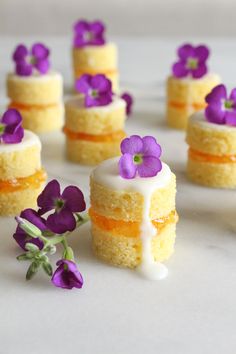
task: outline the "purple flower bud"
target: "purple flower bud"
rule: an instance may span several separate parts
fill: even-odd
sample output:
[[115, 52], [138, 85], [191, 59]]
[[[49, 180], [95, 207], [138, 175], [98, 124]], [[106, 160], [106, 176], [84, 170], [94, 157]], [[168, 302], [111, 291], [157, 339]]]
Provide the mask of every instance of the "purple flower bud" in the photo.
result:
[[73, 261], [62, 259], [57, 262], [57, 264], [58, 268], [57, 268], [52, 277], [52, 282], [56, 287], [60, 287], [66, 289], [78, 288], [82, 288], [83, 284], [83, 278], [76, 265]]

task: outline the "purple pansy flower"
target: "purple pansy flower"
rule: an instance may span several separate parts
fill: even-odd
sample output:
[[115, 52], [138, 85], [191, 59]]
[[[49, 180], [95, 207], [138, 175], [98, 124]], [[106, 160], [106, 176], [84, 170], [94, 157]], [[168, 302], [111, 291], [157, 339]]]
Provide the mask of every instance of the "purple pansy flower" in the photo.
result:
[[6, 144], [11, 144], [20, 143], [22, 140], [24, 136], [24, 131], [22, 127], [22, 119], [21, 115], [17, 110], [13, 109], [8, 109], [3, 115], [0, 119], [0, 143], [2, 142]]
[[28, 76], [32, 75], [34, 69], [41, 74], [46, 74], [50, 67], [49, 59], [48, 59], [50, 52], [48, 48], [44, 44], [40, 43], [35, 43], [29, 51], [26, 46], [22, 44], [18, 45], [15, 50], [12, 57], [15, 62], [16, 68], [15, 66], [15, 71], [17, 75], [22, 76]]
[[61, 259], [56, 263], [58, 267], [54, 273], [52, 277], [52, 282], [55, 286], [60, 287], [66, 289], [72, 289], [73, 287], [78, 288], [82, 288], [83, 284], [83, 278], [81, 274], [77, 268], [76, 264], [72, 261], [64, 259]]
[[156, 176], [158, 172], [160, 172], [162, 168], [162, 164], [159, 158], [161, 154], [161, 148], [154, 137], [150, 136], [146, 136], [142, 138], [138, 135], [134, 135], [129, 138], [125, 138], [121, 143], [121, 151], [123, 155], [119, 161], [119, 170], [121, 177], [128, 179], [135, 178], [137, 174], [141, 177], [151, 177]]
[[226, 88], [222, 83], [213, 89], [206, 97], [205, 99], [208, 105], [205, 110], [205, 115], [207, 120], [212, 123], [221, 124], [226, 124], [232, 126], [236, 126], [236, 87], [232, 90], [229, 97], [227, 97], [227, 93]]
[[172, 72], [174, 76], [178, 78], [182, 78], [190, 75], [195, 79], [203, 77], [207, 73], [208, 69], [206, 63], [206, 61], [209, 55], [209, 49], [204, 45], [200, 45], [195, 47], [190, 44], [185, 44], [178, 48], [178, 55], [179, 59], [172, 67]]
[[[22, 249], [26, 250], [25, 245], [30, 242], [36, 245], [41, 249], [42, 249], [44, 245], [42, 241], [38, 238], [34, 238], [26, 234], [26, 232], [19, 227], [21, 226], [18, 225], [15, 232], [13, 236], [15, 240]], [[47, 229], [45, 220], [34, 210], [32, 209], [25, 209], [25, 210], [21, 212], [20, 217], [30, 222], [40, 229], [41, 231], [45, 231]]]
[[76, 221], [73, 213], [85, 211], [86, 206], [83, 194], [79, 188], [75, 186], [69, 186], [64, 189], [63, 193], [60, 192], [60, 185], [57, 180], [51, 180], [47, 185], [43, 191], [38, 198], [39, 214], [42, 215], [52, 210], [55, 212], [48, 216], [46, 223], [47, 228], [53, 232], [60, 234], [64, 233], [68, 231], [73, 231], [76, 226]]
[[76, 22], [74, 26], [74, 47], [77, 48], [83, 47], [87, 45], [97, 45], [95, 46], [103, 45], [105, 42], [104, 34], [105, 28], [104, 24], [100, 21], [89, 22], [84, 20], [79, 20], [81, 21]]
[[124, 101], [125, 99], [126, 105], [126, 113], [128, 116], [131, 115], [132, 112], [133, 98], [129, 93], [125, 92], [121, 95], [121, 97]]
[[112, 102], [112, 85], [110, 80], [106, 78], [106, 76], [102, 74], [98, 74], [93, 76], [88, 74], [84, 74], [76, 81], [75, 86], [76, 90], [81, 93], [85, 94], [85, 107], [105, 106]]

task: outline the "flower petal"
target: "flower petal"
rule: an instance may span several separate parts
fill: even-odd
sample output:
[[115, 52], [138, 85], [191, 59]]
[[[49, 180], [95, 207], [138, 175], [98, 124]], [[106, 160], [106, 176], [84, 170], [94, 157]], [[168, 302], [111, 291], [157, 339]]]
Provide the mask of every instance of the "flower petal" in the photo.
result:
[[38, 59], [35, 64], [34, 66], [41, 74], [45, 74], [49, 71], [50, 65], [50, 63], [48, 59]]
[[226, 87], [222, 84], [220, 84], [213, 88], [211, 92], [206, 96], [205, 101], [210, 104], [210, 103], [214, 103], [219, 102], [223, 99], [225, 99], [227, 98], [227, 94]]
[[8, 109], [3, 115], [1, 121], [1, 122], [7, 125], [13, 125], [11, 124], [17, 125], [22, 123], [22, 117], [21, 115], [17, 110], [13, 109]]
[[172, 73], [175, 77], [180, 78], [185, 77], [189, 74], [189, 70], [186, 66], [186, 63], [182, 61], [181, 61], [174, 63], [172, 67]]
[[189, 57], [193, 57], [194, 55], [194, 48], [191, 44], [187, 43], [187, 44], [182, 45], [184, 46], [179, 47], [177, 52], [180, 59], [184, 61], [186, 61]]
[[75, 35], [73, 42], [74, 49], [75, 48], [79, 48], [83, 47], [87, 45], [86, 41], [85, 41], [83, 36], [79, 35]]
[[53, 232], [55, 233], [62, 234], [68, 231], [73, 231], [76, 227], [76, 223], [75, 218], [73, 214], [69, 209], [64, 207], [60, 212], [56, 212], [48, 216], [46, 223], [47, 228]]
[[17, 62], [24, 59], [29, 53], [29, 52], [26, 46], [22, 44], [21, 44], [17, 46], [14, 52], [12, 57], [15, 62]]
[[220, 102], [216, 102], [216, 103], [213, 102], [206, 107], [205, 111], [205, 115], [208, 121], [212, 123], [221, 124], [225, 124], [225, 112], [226, 111], [222, 110], [222, 106]]
[[205, 62], [209, 56], [210, 52], [208, 47], [204, 45], [200, 45], [194, 48], [194, 57], [197, 57], [200, 63], [201, 62]]
[[236, 88], [233, 88], [235, 89], [231, 89], [233, 90], [231, 91], [229, 99], [234, 101], [234, 107], [236, 104]]
[[83, 35], [83, 33], [89, 31], [90, 27], [89, 22], [85, 20], [80, 20], [78, 21], [74, 24], [73, 28], [75, 32], [80, 34]]
[[205, 63], [199, 63], [198, 68], [196, 69], [191, 70], [192, 77], [196, 79], [203, 77], [207, 72], [207, 65], [206, 67]]
[[52, 277], [52, 282], [55, 286], [60, 287], [66, 289], [72, 289], [73, 287], [77, 288], [81, 288], [83, 285], [83, 278], [81, 274], [77, 268], [75, 263], [72, 261], [66, 260], [64, 259], [59, 261], [58, 260], [57, 265], [58, 267], [54, 273]]
[[21, 125], [17, 125], [19, 126], [7, 126], [4, 133], [1, 137], [4, 142], [4, 143], [9, 144], [13, 144], [20, 143], [22, 140], [24, 136], [24, 130]]
[[156, 139], [152, 136], [146, 136], [142, 138], [143, 144], [143, 155], [146, 156], [152, 156], [158, 158], [161, 156], [162, 151], [161, 146], [157, 143]]
[[111, 92], [112, 88], [112, 84], [110, 80], [106, 78], [106, 76], [102, 74], [100, 74], [93, 76], [91, 79], [91, 86], [92, 88], [97, 90], [100, 94], [101, 93]]
[[225, 116], [225, 120], [227, 125], [234, 126], [236, 126], [236, 112], [235, 110], [233, 111], [226, 111]]
[[44, 44], [40, 43], [36, 43], [32, 46], [32, 50], [31, 51], [33, 56], [38, 59], [45, 59], [49, 56], [50, 52], [50, 51]]
[[96, 35], [102, 35], [105, 30], [105, 24], [104, 26], [103, 22], [99, 21], [95, 21], [91, 23], [90, 26], [90, 31], [91, 31]]
[[132, 155], [139, 154], [143, 152], [143, 141], [141, 137], [137, 135], [133, 135], [129, 137], [131, 138], [125, 138], [121, 143], [121, 150], [122, 154], [123, 154], [127, 153]]
[[121, 95], [121, 97], [126, 103], [126, 113], [128, 116], [132, 113], [133, 99], [133, 98], [129, 93], [125, 92]]
[[66, 187], [62, 194], [62, 199], [65, 200], [65, 204], [67, 208], [68, 208], [73, 212], [81, 212], [85, 210], [86, 206], [83, 193], [82, 192], [78, 187], [74, 186], [70, 186]]
[[17, 62], [16, 65], [15, 71], [17, 75], [22, 76], [30, 76], [32, 74], [33, 70], [33, 66], [30, 64], [24, 61], [19, 61], [21, 62]]
[[76, 79], [75, 88], [76, 90], [81, 93], [87, 94], [91, 89], [91, 82], [92, 76], [88, 74], [83, 74], [77, 81]]
[[162, 164], [159, 158], [157, 158], [153, 156], [143, 156], [143, 163], [139, 165], [137, 165], [137, 170], [140, 177], [151, 177], [155, 176], [160, 172], [162, 168]]
[[37, 202], [38, 206], [42, 209], [39, 210], [40, 215], [42, 215], [47, 212], [55, 208], [54, 203], [56, 199], [60, 198], [60, 185], [58, 181], [54, 179], [48, 183], [42, 192], [38, 197]]
[[133, 179], [136, 175], [137, 169], [137, 165], [134, 164], [133, 159], [133, 155], [129, 154], [130, 153], [126, 153], [120, 158], [119, 163], [119, 172], [120, 176], [126, 179]]

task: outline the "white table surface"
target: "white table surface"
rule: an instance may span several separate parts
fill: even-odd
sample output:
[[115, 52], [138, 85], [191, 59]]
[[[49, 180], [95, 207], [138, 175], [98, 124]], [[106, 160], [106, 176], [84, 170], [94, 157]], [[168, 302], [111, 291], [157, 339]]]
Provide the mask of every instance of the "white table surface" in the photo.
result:
[[[167, 263], [169, 270], [169, 277], [162, 281], [151, 282], [143, 279], [134, 271], [115, 268], [100, 262], [92, 256], [89, 224], [84, 226], [72, 235], [71, 242], [79, 259], [79, 266], [85, 280], [83, 290], [66, 291], [51, 286], [48, 278], [40, 272], [31, 282], [24, 281], [26, 264], [17, 262], [15, 258], [20, 252], [12, 238], [16, 222], [11, 218], [1, 218], [0, 223], [1, 236], [0, 251], [0, 354], [55, 354], [69, 353], [92, 354], [150, 354], [154, 353], [167, 354], [208, 354], [235, 353], [236, 295], [236, 200], [235, 191], [209, 189], [191, 184], [185, 177], [186, 151], [187, 147], [184, 141], [184, 133], [167, 129], [164, 120], [164, 80], [174, 59], [175, 48], [183, 40], [117, 38], [120, 49], [120, 65], [123, 87], [133, 91], [136, 99], [134, 116], [127, 122], [127, 133], [153, 134], [163, 146], [163, 158], [171, 167], [176, 174], [178, 186], [177, 207], [180, 218], [177, 230], [176, 252]], [[50, 178], [58, 178], [62, 185], [78, 184], [88, 196], [88, 175], [92, 169], [67, 162], [64, 157], [64, 140], [61, 133], [47, 135], [42, 137], [43, 147], [42, 159]], [[221, 75], [231, 88], [236, 80], [236, 42], [224, 39], [206, 41], [211, 45], [213, 53], [210, 66]], [[69, 52], [70, 42], [69, 38], [49, 38], [45, 41], [53, 48], [53, 60], [55, 67], [65, 75], [65, 82], [67, 89], [71, 83], [70, 59]], [[6, 103], [4, 82], [6, 73], [12, 66], [9, 58], [13, 47], [21, 40], [30, 43], [33, 39], [17, 38], [0, 38], [1, 53], [0, 64], [1, 106]]]

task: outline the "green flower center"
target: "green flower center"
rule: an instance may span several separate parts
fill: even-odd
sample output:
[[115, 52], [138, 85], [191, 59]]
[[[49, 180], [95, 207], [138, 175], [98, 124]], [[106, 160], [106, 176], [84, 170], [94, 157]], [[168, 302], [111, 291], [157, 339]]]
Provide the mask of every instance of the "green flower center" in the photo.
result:
[[57, 199], [55, 202], [55, 210], [58, 212], [60, 212], [63, 207], [65, 203], [66, 202], [62, 199]]
[[84, 40], [88, 42], [89, 41], [93, 40], [94, 36], [93, 37], [93, 33], [88, 31], [89, 32], [85, 32], [84, 35]]
[[0, 135], [2, 135], [4, 133], [5, 129], [5, 125], [2, 123], [0, 123]]
[[29, 62], [29, 64], [34, 65], [36, 64], [36, 58], [34, 56], [30, 56], [28, 60]]
[[93, 98], [97, 98], [98, 96], [98, 91], [96, 90], [91, 90], [91, 95]]
[[141, 164], [143, 161], [143, 156], [140, 154], [136, 154], [138, 155], [134, 155], [133, 160], [134, 163], [137, 164]]
[[187, 63], [187, 68], [191, 69], [193, 70], [198, 68], [198, 60], [195, 58], [188, 58]]
[[231, 110], [233, 106], [233, 101], [231, 100], [225, 100], [224, 102], [224, 106], [225, 110]]

